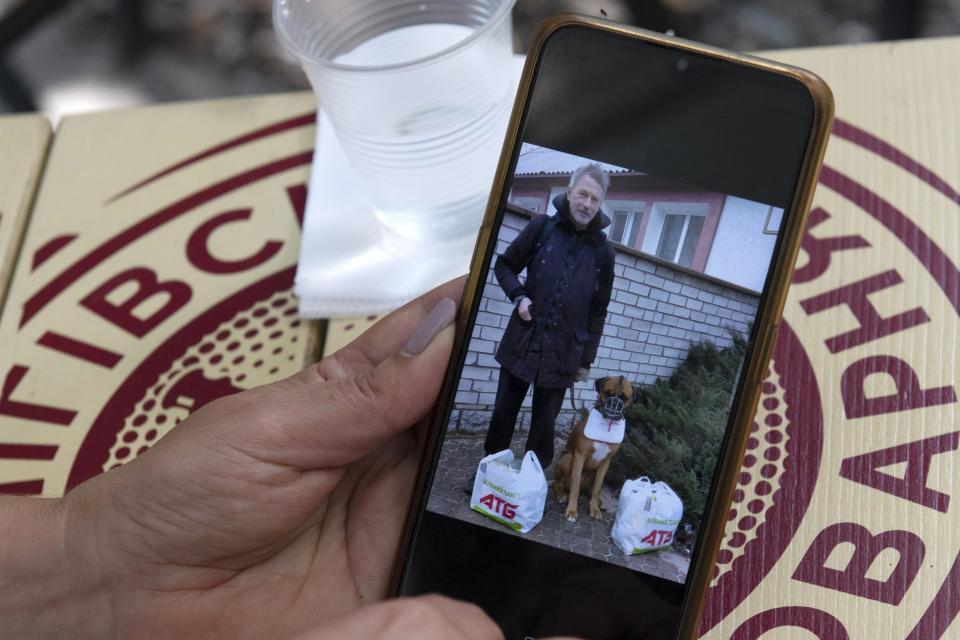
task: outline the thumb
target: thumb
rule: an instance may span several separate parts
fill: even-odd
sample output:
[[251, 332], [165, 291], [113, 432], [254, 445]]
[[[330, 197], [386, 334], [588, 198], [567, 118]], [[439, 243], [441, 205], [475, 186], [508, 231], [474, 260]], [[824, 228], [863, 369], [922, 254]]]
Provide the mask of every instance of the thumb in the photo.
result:
[[270, 442], [259, 442], [260, 455], [268, 454], [271, 461], [304, 469], [310, 469], [344, 465], [359, 459], [399, 432], [412, 426], [427, 414], [435, 402], [441, 388], [453, 345], [456, 305], [450, 298], [443, 298], [427, 315], [401, 351], [386, 359], [369, 371], [359, 376], [299, 385], [282, 389], [283, 399], [260, 399], [273, 407], [271, 411], [282, 408], [272, 420]]

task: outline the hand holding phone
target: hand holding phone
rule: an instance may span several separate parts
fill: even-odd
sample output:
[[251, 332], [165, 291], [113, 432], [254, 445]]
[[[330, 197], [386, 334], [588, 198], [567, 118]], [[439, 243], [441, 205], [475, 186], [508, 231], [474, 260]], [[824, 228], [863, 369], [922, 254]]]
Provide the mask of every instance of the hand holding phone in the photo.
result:
[[427, 413], [440, 388], [453, 341], [452, 323], [464, 283], [461, 278], [435, 289], [384, 318], [349, 345], [296, 375], [210, 402], [184, 420], [154, 448], [109, 473], [94, 476], [59, 498], [0, 496], [0, 590], [4, 637], [105, 637], [120, 627], [135, 635], [338, 638], [424, 637], [481, 639], [499, 637], [493, 623], [476, 608], [433, 596], [369, 606], [387, 595], [390, 574], [424, 443], [416, 426]]

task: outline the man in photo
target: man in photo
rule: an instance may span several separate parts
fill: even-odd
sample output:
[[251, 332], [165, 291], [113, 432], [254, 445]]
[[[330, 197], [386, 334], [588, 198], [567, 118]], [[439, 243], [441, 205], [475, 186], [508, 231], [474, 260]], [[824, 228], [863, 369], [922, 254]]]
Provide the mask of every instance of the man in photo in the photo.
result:
[[[567, 190], [552, 200], [557, 212], [554, 216], [535, 215], [493, 265], [496, 279], [506, 295], [516, 306], [495, 355], [501, 366], [494, 409], [484, 445], [487, 455], [509, 448], [520, 409], [529, 388], [533, 384], [532, 415], [525, 451], [534, 450], [544, 470], [554, 458], [554, 427], [566, 389], [578, 381], [587, 381], [590, 367], [596, 356], [604, 325], [614, 277], [614, 250], [603, 231], [612, 222], [600, 209], [610, 181], [608, 173], [597, 163], [589, 163], [573, 171]], [[524, 269], [528, 272], [524, 281], [518, 276]]]

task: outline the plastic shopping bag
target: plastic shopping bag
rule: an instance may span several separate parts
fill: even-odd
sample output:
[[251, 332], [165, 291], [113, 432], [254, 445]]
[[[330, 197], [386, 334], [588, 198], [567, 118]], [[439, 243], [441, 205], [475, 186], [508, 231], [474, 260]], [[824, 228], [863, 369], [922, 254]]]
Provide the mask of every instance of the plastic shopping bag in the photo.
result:
[[470, 504], [472, 509], [521, 533], [527, 533], [542, 520], [547, 494], [547, 482], [538, 459], [532, 451], [526, 453], [522, 460], [517, 460], [509, 449], [486, 456], [479, 463]]
[[676, 529], [683, 515], [683, 503], [671, 488], [664, 482], [651, 483], [647, 476], [634, 480], [627, 480], [621, 489], [617, 514], [613, 527], [612, 536], [617, 545], [627, 554], [640, 553], [669, 547], [673, 540]]

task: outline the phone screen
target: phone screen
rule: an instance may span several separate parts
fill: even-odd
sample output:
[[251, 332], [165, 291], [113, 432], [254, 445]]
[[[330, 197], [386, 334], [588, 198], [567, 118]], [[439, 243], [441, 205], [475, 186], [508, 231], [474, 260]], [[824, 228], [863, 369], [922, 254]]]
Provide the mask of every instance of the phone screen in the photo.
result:
[[[810, 92], [796, 80], [760, 69], [580, 27], [557, 30], [544, 45], [496, 217], [468, 327], [469, 340], [458, 356], [455, 389], [443, 404], [443, 433], [401, 581], [401, 594], [439, 592], [478, 603], [501, 625], [509, 639], [567, 634], [588, 637], [671, 637], [705, 520], [745, 366], [754, 351], [759, 316], [815, 118]], [[754, 464], [759, 478], [777, 475], [777, 448]]]

